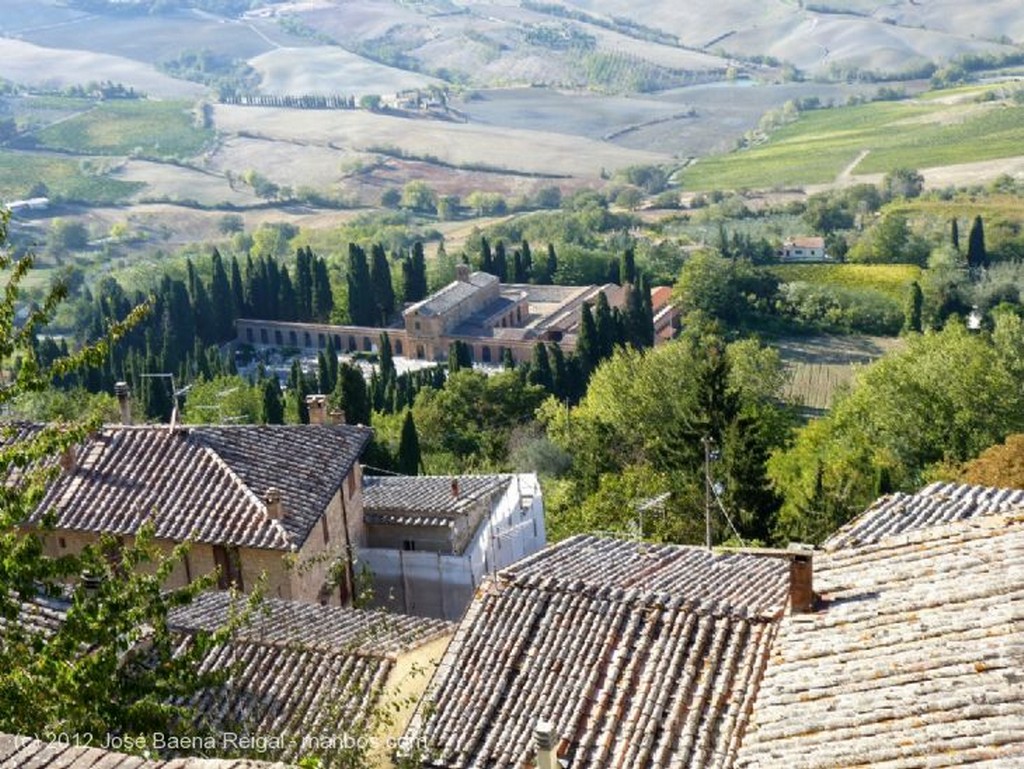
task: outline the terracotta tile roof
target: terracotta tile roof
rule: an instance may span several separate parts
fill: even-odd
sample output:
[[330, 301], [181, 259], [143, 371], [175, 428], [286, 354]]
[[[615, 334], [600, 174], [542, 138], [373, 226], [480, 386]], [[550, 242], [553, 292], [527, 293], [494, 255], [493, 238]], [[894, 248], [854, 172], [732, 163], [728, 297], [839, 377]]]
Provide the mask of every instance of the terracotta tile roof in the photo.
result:
[[[453, 632], [455, 626], [441, 620], [375, 611], [367, 611], [266, 598], [249, 625], [239, 630], [239, 638], [271, 645], [300, 645], [308, 649], [339, 651], [381, 657], [392, 657]], [[232, 597], [226, 592], [218, 591], [201, 594], [189, 605], [174, 611], [171, 618], [172, 626], [182, 631], [213, 630], [225, 623], [232, 608]]]
[[651, 297], [652, 309], [656, 312], [669, 304], [672, 296], [673, 288], [670, 286], [656, 286], [651, 289]]
[[818, 236], [802, 236], [788, 239], [784, 242], [784, 247], [806, 248], [813, 249], [821, 249], [825, 247], [825, 238]]
[[[199, 673], [230, 671], [230, 677], [223, 686], [202, 691], [183, 704], [193, 707], [205, 729], [195, 734], [226, 732], [273, 740], [263, 755], [276, 760], [296, 761], [306, 753], [303, 738], [335, 738], [344, 733], [358, 735], [378, 701], [399, 655], [452, 634], [455, 626], [442, 620], [267, 599], [249, 623], [238, 630], [231, 642], [208, 651], [199, 664]], [[218, 629], [228, 617], [232, 598], [225, 592], [200, 594], [191, 605], [174, 610], [169, 622], [179, 641], [182, 652], [193, 642], [196, 631]], [[23, 604], [17, 622], [27, 629], [48, 633], [64, 620], [64, 607], [41, 600]], [[52, 609], [41, 626], [34, 610], [39, 606]], [[30, 764], [36, 753], [14, 753]], [[151, 767], [180, 767], [180, 763], [155, 763]], [[23, 766], [4, 762], [0, 744], [0, 766]], [[68, 763], [38, 764], [63, 769], [72, 759]], [[228, 762], [210, 766], [225, 769], [236, 765]], [[324, 766], [332, 766], [332, 755], [325, 755]], [[151, 764], [125, 764], [129, 766], [150, 769]]]
[[829, 550], [875, 543], [888, 536], [944, 523], [1024, 509], [1024, 490], [938, 482], [932, 484], [913, 494], [897, 493], [882, 497], [863, 513], [841, 529], [824, 543], [824, 548]]
[[[515, 479], [514, 475], [418, 476], [363, 476], [363, 494], [364, 520], [368, 523], [437, 526], [447, 525], [455, 518], [465, 513], [483, 499], [504, 492]], [[453, 483], [458, 485], [458, 495], [453, 494]]]
[[1024, 766], [1024, 687], [1021, 607], [1024, 603], [1024, 515], [982, 515], [956, 522], [906, 530], [870, 544], [836, 550], [822, 555], [815, 564], [816, 589], [823, 594], [823, 608], [815, 613], [784, 618], [761, 687], [755, 712], [737, 761], [737, 767], [841, 768], [854, 767]]
[[560, 755], [572, 768], [617, 766], [678, 767], [728, 766], [738, 747], [787, 592], [789, 566], [785, 560], [740, 554], [714, 555], [696, 548], [647, 545], [577, 536], [505, 570], [478, 590], [405, 737], [424, 739], [430, 757], [423, 765], [441, 767], [522, 767], [532, 760], [531, 734], [538, 717], [555, 723]]
[[[107, 427], [86, 442], [80, 449], [75, 470], [63, 476], [50, 487], [34, 518], [51, 509], [57, 514], [56, 529], [132, 535], [148, 517], [154, 519], [157, 537], [177, 541], [191, 537], [199, 542], [286, 550], [299, 548], [357, 460], [370, 436], [369, 429], [349, 426], [266, 426], [190, 427], [171, 432], [166, 426]], [[262, 497], [271, 486], [281, 489], [284, 515], [280, 520], [270, 517]]]
[[84, 745], [70, 745], [44, 741], [22, 736], [0, 733], [0, 767], [30, 767], [34, 769], [284, 769], [285, 764], [237, 759], [220, 760], [196, 758], [167, 761], [152, 760]]

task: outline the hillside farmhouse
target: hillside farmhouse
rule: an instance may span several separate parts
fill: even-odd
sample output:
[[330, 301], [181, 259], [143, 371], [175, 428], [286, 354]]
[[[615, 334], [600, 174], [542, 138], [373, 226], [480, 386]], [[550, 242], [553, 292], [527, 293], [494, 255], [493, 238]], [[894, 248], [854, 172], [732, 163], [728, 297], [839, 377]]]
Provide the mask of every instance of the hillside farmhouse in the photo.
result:
[[779, 259], [784, 262], [815, 262], [826, 261], [830, 258], [826, 252], [825, 241], [823, 237], [798, 237], [785, 240], [779, 252]]
[[381, 334], [387, 330], [395, 356], [438, 361], [446, 359], [451, 344], [458, 340], [471, 346], [474, 362], [500, 364], [507, 351], [517, 363], [530, 361], [537, 342], [558, 344], [567, 354], [574, 350], [584, 301], [594, 303], [600, 293], [604, 293], [611, 307], [622, 307], [625, 301], [625, 289], [614, 284], [595, 286], [565, 286], [499, 283], [497, 276], [484, 272], [470, 272], [468, 266], [460, 264], [457, 279], [425, 299], [405, 308], [401, 324], [386, 328], [239, 319], [236, 323], [238, 342], [259, 346], [293, 347], [309, 351], [324, 349], [330, 339], [338, 352], [375, 351]]
[[539, 480], [535, 474], [461, 476], [364, 477], [363, 502], [366, 531], [365, 546], [359, 549], [357, 558], [373, 575], [374, 604], [404, 613], [459, 620], [485, 576], [541, 549], [546, 543], [543, 502]]
[[46, 512], [54, 513], [54, 532], [46, 534], [45, 547], [49, 556], [76, 551], [107, 533], [128, 544], [147, 520], [154, 524], [156, 541], [168, 552], [178, 543], [191, 539], [193, 547], [169, 580], [173, 587], [220, 568], [220, 586], [250, 590], [265, 571], [267, 594], [278, 598], [346, 605], [352, 594], [351, 574], [331, 574], [331, 562], [347, 558], [347, 545], [362, 529], [362, 476], [358, 460], [371, 435], [369, 428], [344, 425], [133, 426], [119, 425], [105, 427], [61, 458], [62, 474], [51, 484], [30, 523], [38, 523]]

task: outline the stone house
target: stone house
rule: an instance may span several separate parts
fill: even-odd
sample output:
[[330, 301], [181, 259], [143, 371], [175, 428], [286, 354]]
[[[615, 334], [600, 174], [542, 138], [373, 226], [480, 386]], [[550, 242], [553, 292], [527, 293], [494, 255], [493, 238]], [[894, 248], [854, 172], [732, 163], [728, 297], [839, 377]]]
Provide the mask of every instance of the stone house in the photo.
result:
[[546, 542], [543, 501], [539, 482], [535, 474], [499, 475], [365, 477], [363, 493], [365, 537], [363, 546], [358, 549], [357, 559], [371, 573], [375, 604], [405, 613], [447, 619], [459, 619], [485, 576], [543, 548]]
[[827, 261], [829, 257], [826, 252], [825, 242], [824, 238], [815, 236], [811, 237], [805, 237], [788, 238], [783, 244], [779, 252], [780, 260], [786, 262], [814, 262]]
[[351, 569], [332, 567], [333, 563], [349, 564], [350, 545], [362, 534], [362, 477], [358, 460], [372, 433], [367, 427], [324, 425], [151, 426], [106, 426], [61, 457], [62, 473], [50, 486], [29, 524], [38, 523], [46, 512], [54, 515], [54, 530], [44, 538], [48, 555], [74, 552], [106, 533], [128, 544], [146, 521], [153, 523], [158, 544], [168, 553], [179, 542], [192, 541], [191, 551], [170, 577], [170, 586], [189, 583], [198, 576], [219, 569], [219, 586], [250, 590], [265, 572], [269, 597], [346, 605], [352, 596]]

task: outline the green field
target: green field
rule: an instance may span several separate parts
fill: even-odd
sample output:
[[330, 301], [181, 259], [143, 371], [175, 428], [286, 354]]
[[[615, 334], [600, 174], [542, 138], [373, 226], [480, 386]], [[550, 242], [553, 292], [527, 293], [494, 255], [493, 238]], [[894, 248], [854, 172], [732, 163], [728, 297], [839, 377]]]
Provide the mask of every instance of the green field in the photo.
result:
[[47, 196], [56, 201], [71, 201], [102, 205], [121, 202], [143, 187], [141, 183], [120, 181], [101, 174], [90, 173], [85, 170], [81, 160], [33, 153], [0, 150], [0, 200], [16, 200], [28, 197], [38, 183], [46, 185]]
[[84, 154], [115, 155], [137, 155], [160, 158], [189, 158], [199, 153], [215, 137], [212, 130], [197, 127], [192, 104], [178, 101], [126, 100], [100, 102], [92, 109], [38, 131], [34, 136], [41, 148]]
[[803, 282], [834, 286], [855, 290], [873, 290], [897, 300], [902, 300], [905, 295], [907, 285], [920, 278], [921, 268], [915, 265], [903, 264], [779, 264], [767, 268], [783, 282]]
[[703, 159], [681, 172], [683, 185], [690, 189], [769, 188], [831, 182], [866, 149], [870, 153], [856, 166], [855, 173], [884, 173], [895, 167], [924, 168], [1018, 156], [1024, 152], [1024, 106], [1002, 101], [978, 102], [970, 99], [953, 105], [933, 99], [873, 103], [801, 113], [798, 120], [772, 133], [766, 142], [754, 148]]

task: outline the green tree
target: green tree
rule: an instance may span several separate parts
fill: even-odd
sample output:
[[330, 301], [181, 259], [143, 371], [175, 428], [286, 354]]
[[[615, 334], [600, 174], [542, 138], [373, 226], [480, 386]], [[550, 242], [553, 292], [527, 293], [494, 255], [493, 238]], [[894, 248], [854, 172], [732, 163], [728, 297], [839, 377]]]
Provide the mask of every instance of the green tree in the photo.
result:
[[[785, 500], [780, 512], [777, 538], [819, 541], [873, 500], [880, 471], [884, 467], [894, 489], [916, 490], [939, 467], [966, 461], [1009, 434], [1024, 429], [1024, 409], [1020, 381], [990, 337], [969, 333], [961, 323], [948, 322], [942, 331], [910, 336], [904, 349], [892, 352], [859, 373], [849, 393], [834, 404], [829, 415], [802, 428], [790, 448], [771, 457], [768, 473]], [[807, 509], [805, 500], [817, 498], [818, 509]]]
[[371, 421], [371, 403], [365, 380], [359, 368], [348, 363], [344, 363], [339, 367], [337, 383], [333, 398], [334, 405], [344, 411], [346, 424], [356, 424], [369, 425]]
[[[34, 519], [46, 487], [62, 469], [54, 459], [70, 452], [101, 424], [99, 414], [78, 414], [73, 422], [55, 423], [29, 430], [6, 429], [0, 450], [0, 466], [9, 470], [0, 497], [0, 615], [3, 625], [3, 642], [0, 646], [0, 730], [17, 734], [93, 734], [98, 740], [103, 735], [178, 734], [180, 723], [191, 723], [189, 708], [178, 705], [215, 680], [200, 671], [198, 661], [230, 632], [201, 633], [190, 647], [183, 650], [167, 624], [171, 608], [186, 604], [213, 583], [212, 575], [197, 577], [187, 588], [169, 589], [165, 582], [189, 550], [186, 543], [164, 556], [154, 543], [152, 526], [146, 524], [131, 542], [119, 549], [116, 540], [107, 536], [75, 553], [52, 557], [45, 554], [44, 538], [52, 535], [48, 518]], [[128, 334], [143, 318], [149, 307], [138, 307], [94, 344], [42, 364], [35, 354], [34, 338], [50, 320], [67, 291], [58, 283], [19, 328], [14, 325], [14, 307], [32, 263], [31, 256], [13, 262], [5, 250], [0, 255], [0, 266], [7, 278], [0, 316], [0, 359], [9, 375], [0, 393], [0, 403], [6, 408], [22, 395], [49, 391], [54, 380], [85, 365], [100, 365], [109, 356], [114, 342]], [[62, 622], [43, 634], [38, 626], [39, 598], [67, 597], [69, 606]], [[6, 218], [0, 217], [0, 246], [6, 239]]]
[[903, 332], [920, 333], [922, 330], [923, 293], [919, 284], [914, 280], [907, 289], [907, 294], [904, 305], [904, 321]]
[[970, 270], [974, 273], [980, 270], [988, 267], [989, 261], [985, 243], [984, 224], [981, 216], [977, 215], [973, 221], [968, 238], [967, 263]]
[[370, 266], [370, 281], [373, 293], [373, 301], [375, 308], [375, 325], [388, 325], [395, 311], [395, 298], [389, 262], [385, 253], [383, 245], [375, 244], [372, 248], [372, 258]]
[[412, 410], [406, 410], [403, 422], [399, 447], [396, 462], [396, 470], [400, 473], [406, 475], [418, 475], [422, 462], [419, 441]]
[[262, 389], [262, 422], [266, 424], [284, 424], [285, 409], [281, 394], [280, 385], [275, 377], [269, 377], [263, 380]]
[[350, 322], [355, 325], [372, 326], [375, 322], [375, 311], [373, 295], [373, 287], [367, 262], [365, 251], [355, 243], [349, 243], [347, 274], [348, 300], [349, 304], [348, 311]]
[[898, 198], [917, 198], [923, 190], [924, 180], [923, 176], [915, 169], [903, 167], [899, 167], [892, 170], [884, 176], [882, 184], [883, 197], [887, 200]]

